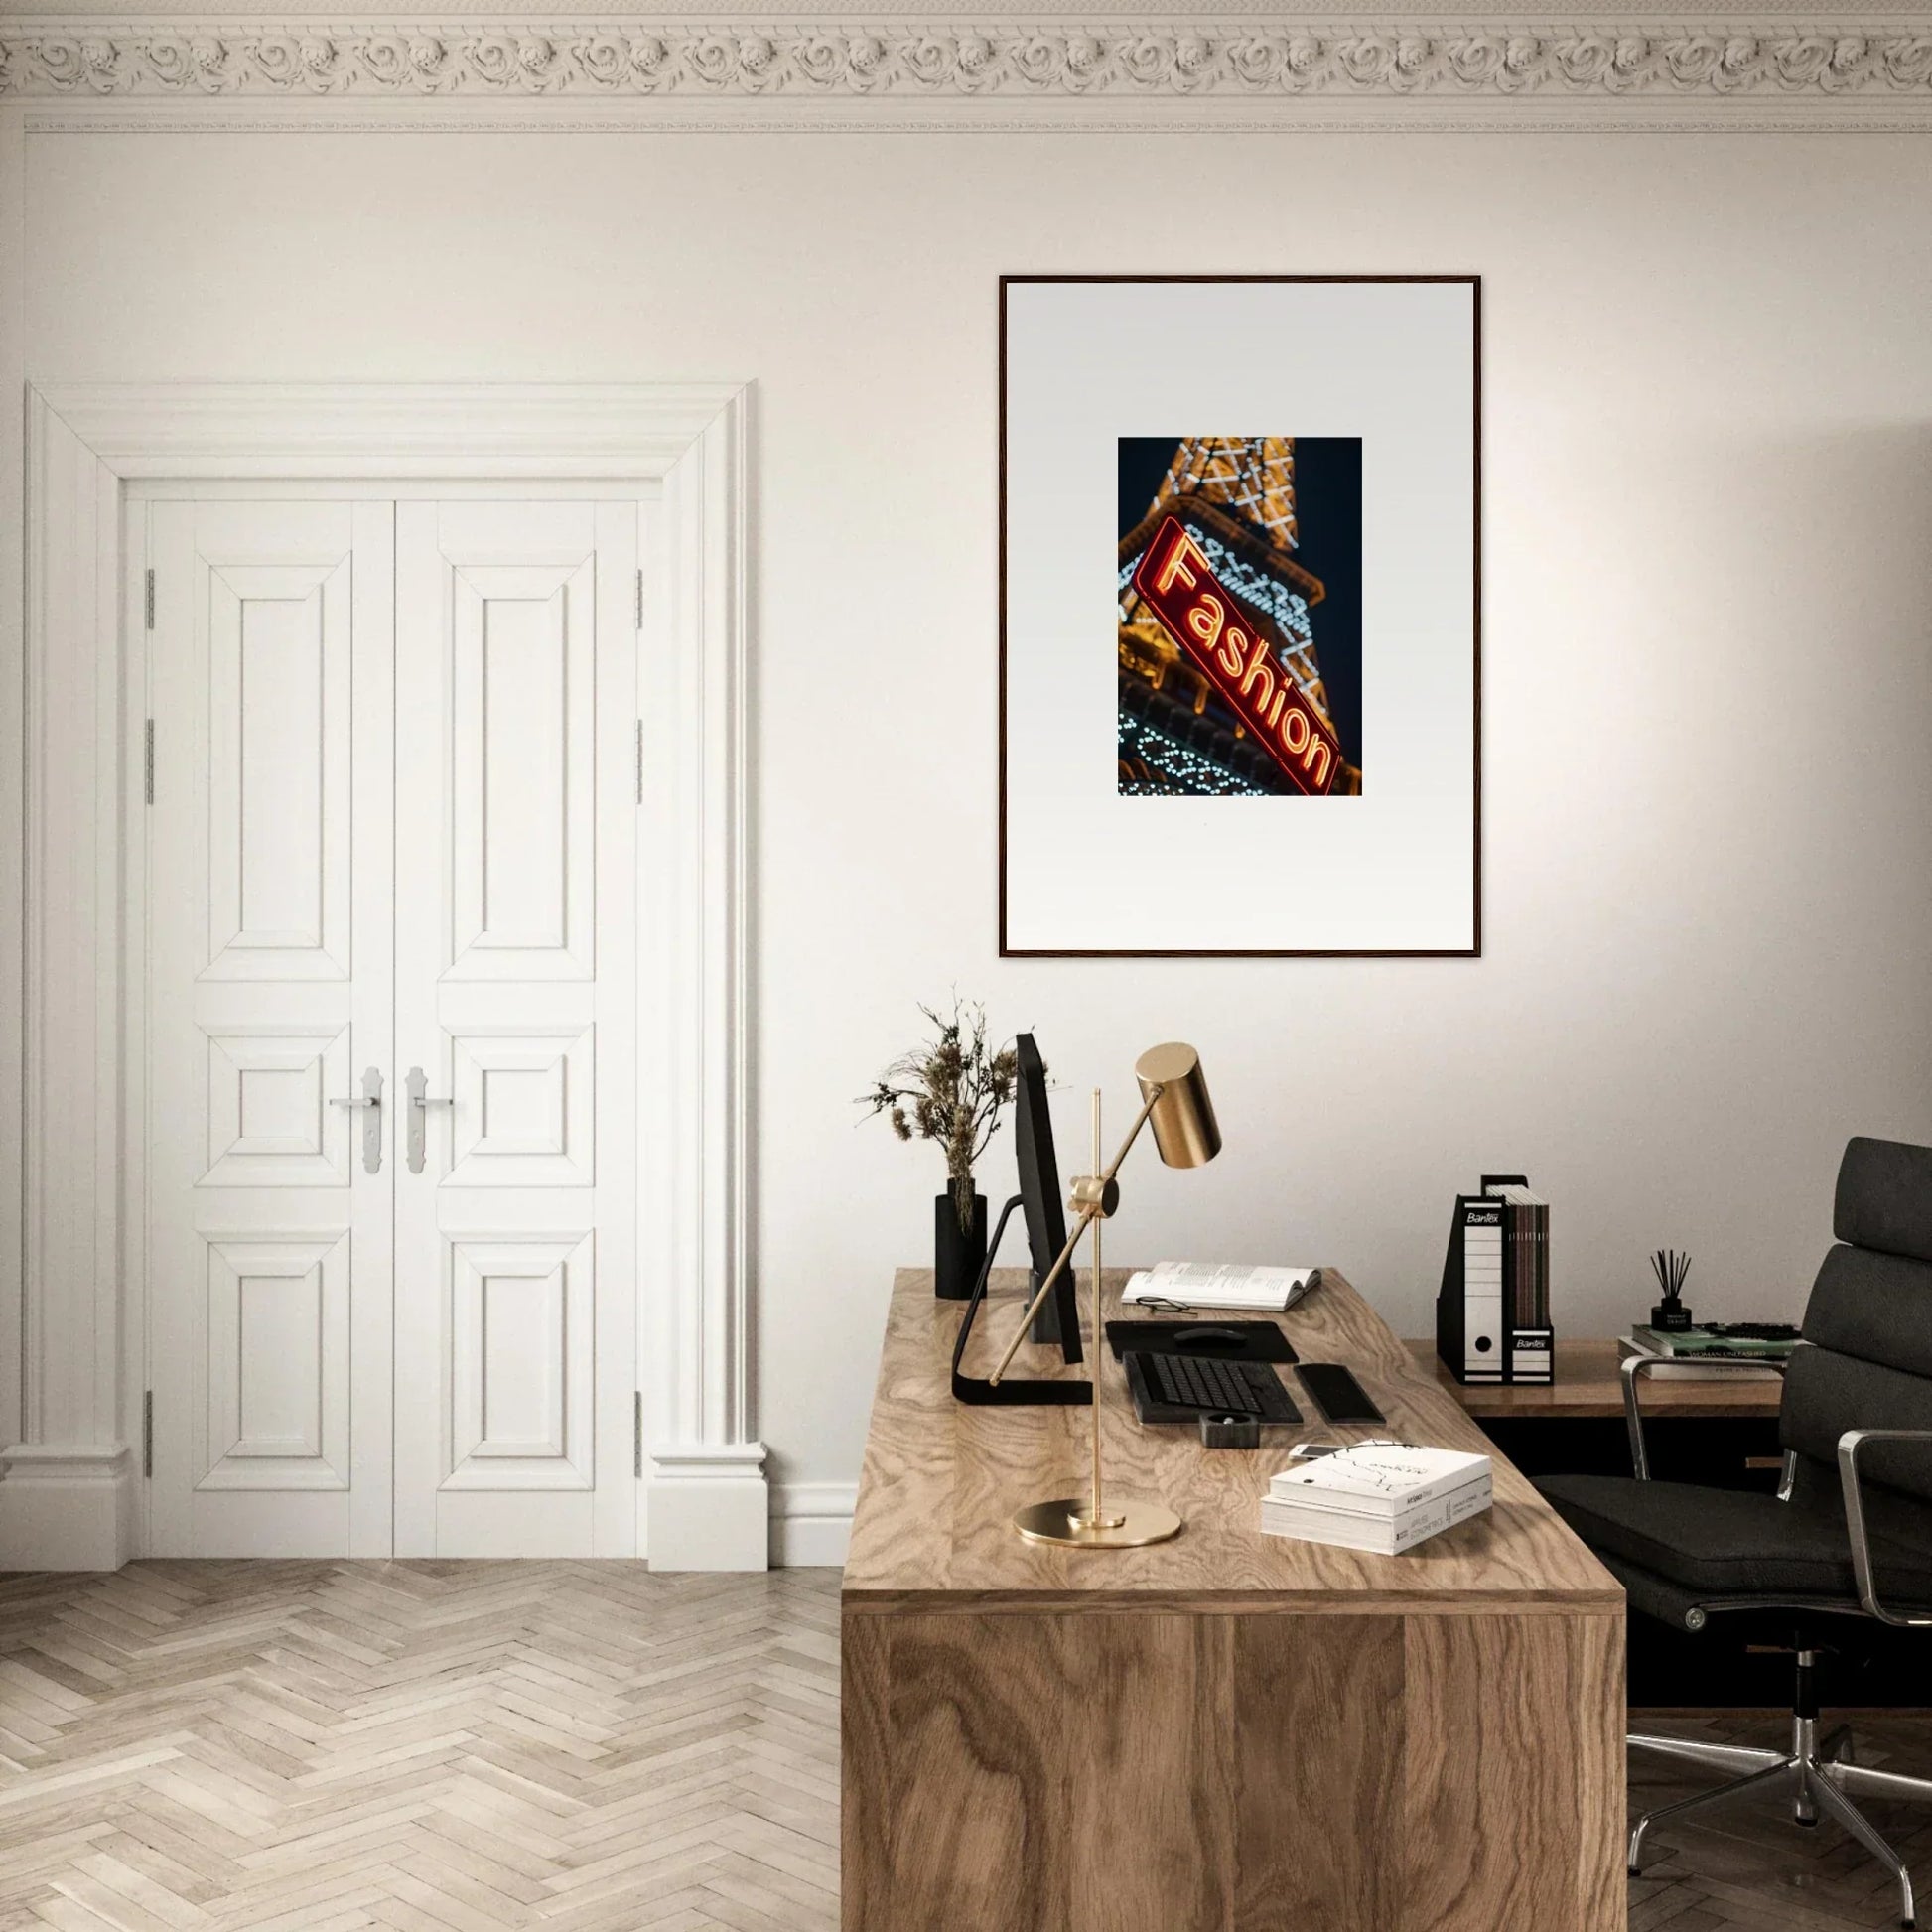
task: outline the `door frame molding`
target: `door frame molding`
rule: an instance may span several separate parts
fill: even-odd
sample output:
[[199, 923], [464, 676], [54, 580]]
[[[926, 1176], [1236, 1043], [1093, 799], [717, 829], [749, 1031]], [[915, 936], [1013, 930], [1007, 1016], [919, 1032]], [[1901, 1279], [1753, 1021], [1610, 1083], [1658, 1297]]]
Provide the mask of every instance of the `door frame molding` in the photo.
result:
[[667, 608], [647, 614], [672, 669], [653, 711], [655, 753], [670, 766], [640, 826], [640, 919], [661, 922], [639, 953], [638, 1374], [648, 1462], [638, 1487], [638, 1545], [660, 1569], [764, 1567], [769, 1514], [763, 1448], [755, 1435], [749, 1203], [748, 738], [750, 383], [599, 385], [129, 384], [27, 387], [22, 843], [25, 858], [22, 1282], [18, 1309], [0, 1308], [0, 1326], [21, 1340], [19, 1425], [0, 1407], [0, 1565], [24, 1568], [113, 1568], [139, 1552], [138, 1467], [146, 1353], [141, 1225], [127, 1191], [140, 1170], [137, 991], [144, 982], [142, 899], [145, 727], [140, 569], [124, 537], [124, 485], [140, 480], [657, 481], [663, 493], [657, 550], [644, 582], [664, 587]]

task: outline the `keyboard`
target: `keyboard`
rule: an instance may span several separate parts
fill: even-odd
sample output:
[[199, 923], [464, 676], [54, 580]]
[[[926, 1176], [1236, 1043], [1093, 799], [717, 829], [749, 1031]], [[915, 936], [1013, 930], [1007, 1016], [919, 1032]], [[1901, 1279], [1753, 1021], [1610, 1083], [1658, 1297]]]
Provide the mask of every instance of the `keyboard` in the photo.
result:
[[1189, 1421], [1202, 1414], [1250, 1417], [1265, 1423], [1299, 1424], [1304, 1418], [1273, 1368], [1267, 1363], [1131, 1351], [1123, 1358], [1142, 1421]]

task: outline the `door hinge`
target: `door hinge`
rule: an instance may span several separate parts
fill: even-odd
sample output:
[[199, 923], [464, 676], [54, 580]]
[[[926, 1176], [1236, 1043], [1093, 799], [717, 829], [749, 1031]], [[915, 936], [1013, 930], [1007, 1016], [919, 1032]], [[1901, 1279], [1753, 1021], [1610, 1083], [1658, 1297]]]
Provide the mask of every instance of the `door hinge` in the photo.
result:
[[145, 722], [144, 775], [145, 801], [150, 807], [155, 801], [155, 721], [150, 718]]
[[152, 631], [155, 626], [156, 605], [156, 571], [151, 567], [145, 571], [144, 599], [145, 603], [145, 629]]
[[144, 1393], [143, 1418], [143, 1473], [145, 1477], [152, 1478], [154, 1471], [154, 1393], [150, 1390]]
[[639, 567], [635, 573], [634, 621], [636, 629], [641, 630], [643, 626], [644, 605], [644, 571]]
[[643, 1411], [641, 1391], [633, 1392], [633, 1475], [640, 1480], [643, 1475]]

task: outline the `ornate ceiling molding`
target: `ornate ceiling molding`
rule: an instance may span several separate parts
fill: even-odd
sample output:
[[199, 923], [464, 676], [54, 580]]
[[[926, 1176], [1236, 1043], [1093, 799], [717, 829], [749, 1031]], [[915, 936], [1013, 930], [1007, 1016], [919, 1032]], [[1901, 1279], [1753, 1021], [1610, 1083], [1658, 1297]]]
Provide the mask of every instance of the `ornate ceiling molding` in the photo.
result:
[[1592, 25], [1572, 20], [1538, 25], [1302, 24], [1229, 21], [849, 25], [539, 20], [370, 24], [51, 19], [0, 21], [0, 96], [72, 102], [391, 104], [437, 102], [816, 106], [826, 124], [865, 124], [865, 106], [914, 103], [965, 110], [1093, 104], [1113, 119], [1200, 106], [1222, 120], [1294, 122], [1299, 107], [1430, 105], [1505, 125], [1514, 106], [1569, 110], [1598, 126], [1626, 106], [1658, 118], [1735, 124], [1932, 125], [1932, 18], [1872, 24]]

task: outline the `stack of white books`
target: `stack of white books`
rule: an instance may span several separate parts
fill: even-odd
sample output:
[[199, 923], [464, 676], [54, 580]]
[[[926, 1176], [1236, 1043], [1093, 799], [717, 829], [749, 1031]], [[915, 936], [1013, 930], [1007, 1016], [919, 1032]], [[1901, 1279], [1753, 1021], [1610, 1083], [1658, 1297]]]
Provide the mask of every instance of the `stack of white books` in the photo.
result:
[[1263, 1532], [1394, 1556], [1491, 1507], [1491, 1464], [1487, 1455], [1392, 1444], [1361, 1444], [1320, 1457], [1298, 1460], [1274, 1476], [1260, 1506]]
[[1150, 1269], [1133, 1273], [1123, 1293], [1123, 1303], [1131, 1305], [1151, 1303], [1268, 1312], [1286, 1312], [1308, 1292], [1314, 1269], [1276, 1266], [1163, 1262]]

